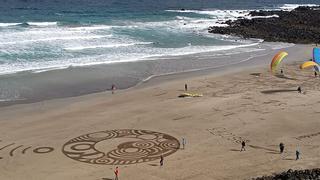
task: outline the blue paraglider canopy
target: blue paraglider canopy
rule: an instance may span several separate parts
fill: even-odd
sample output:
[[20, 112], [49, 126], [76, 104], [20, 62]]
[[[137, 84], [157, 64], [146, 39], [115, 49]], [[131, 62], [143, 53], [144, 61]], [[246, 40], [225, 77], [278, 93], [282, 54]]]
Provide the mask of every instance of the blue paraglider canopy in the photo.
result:
[[318, 64], [320, 64], [320, 48], [314, 48], [313, 51], [313, 61], [317, 63]]

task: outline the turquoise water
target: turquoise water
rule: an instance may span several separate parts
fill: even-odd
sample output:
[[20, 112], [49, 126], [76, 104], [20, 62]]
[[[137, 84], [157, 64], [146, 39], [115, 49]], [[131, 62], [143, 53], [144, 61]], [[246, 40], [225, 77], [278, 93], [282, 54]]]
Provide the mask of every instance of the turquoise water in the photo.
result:
[[[0, 74], [5, 74], [23, 71], [33, 71], [37, 72], [60, 68], [66, 68], [70, 66], [85, 66], [95, 64], [119, 63], [130, 61], [153, 60], [165, 56], [174, 56], [206, 52], [214, 53], [221, 50], [232, 50], [238, 47], [254, 46], [260, 40], [243, 40], [233, 37], [209, 34], [206, 29], [210, 26], [225, 26], [224, 22], [229, 19], [234, 20], [240, 17], [248, 18], [248, 10], [257, 9], [278, 9], [295, 7], [297, 5], [286, 5], [286, 3], [301, 3], [316, 4], [318, 1], [280, 1], [272, 1], [250, 0], [246, 1], [222, 0], [215, 1], [167, 0], [162, 1], [148, 0], [133, 1], [92, 0], [54, 1], [22, 0], [18, 1], [5, 1], [0, 3]], [[186, 9], [181, 12], [181, 8]]]

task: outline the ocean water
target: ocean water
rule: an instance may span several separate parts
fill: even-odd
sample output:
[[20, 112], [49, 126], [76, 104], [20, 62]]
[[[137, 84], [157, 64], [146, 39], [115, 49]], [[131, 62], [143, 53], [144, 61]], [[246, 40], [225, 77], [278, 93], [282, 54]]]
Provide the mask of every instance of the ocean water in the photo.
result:
[[[209, 52], [216, 53], [222, 50], [232, 51], [238, 47], [250, 47], [262, 41], [260, 40], [244, 40], [234, 37], [210, 34], [206, 31], [209, 26], [226, 26], [225, 21], [240, 18], [256, 18], [248, 16], [249, 10], [260, 9], [266, 9], [291, 10], [299, 4], [306, 4], [313, 5], [320, 2], [316, 0], [212, 0], [202, 0], [196, 1], [188, 0], [65, 0], [1, 0], [0, 7], [0, 74], [9, 74], [24, 71], [40, 72], [73, 66], [84, 66], [98, 64], [118, 63], [130, 61], [153, 60], [163, 57]], [[243, 51], [256, 51], [253, 47]]]

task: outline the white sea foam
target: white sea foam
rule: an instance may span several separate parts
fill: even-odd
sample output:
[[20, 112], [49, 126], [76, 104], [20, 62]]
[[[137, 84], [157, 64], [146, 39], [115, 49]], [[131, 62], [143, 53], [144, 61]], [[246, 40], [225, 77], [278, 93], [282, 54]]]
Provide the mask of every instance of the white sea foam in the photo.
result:
[[243, 17], [248, 15], [250, 11], [251, 10], [165, 10], [171, 12], [188, 13], [192, 13], [206, 15], [210, 15], [216, 17], [226, 18], [235, 17], [233, 18], [239, 17]]
[[216, 19], [196, 18], [188, 18], [190, 17], [183, 18], [178, 16], [175, 20], [164, 21], [146, 22], [136, 22], [134, 25], [130, 25], [129, 29], [130, 28], [138, 28], [154, 29], [158, 30], [161, 28], [165, 30], [165, 31], [180, 32], [203, 32], [207, 33], [207, 31], [208, 27], [213, 26], [218, 26], [223, 27], [228, 26], [228, 25], [222, 22], [220, 22]]
[[275, 15], [263, 16], [251, 16], [246, 18], [249, 19], [253, 19], [262, 18], [260, 19], [267, 18], [279, 18], [279, 15], [273, 14]]
[[110, 29], [114, 27], [118, 27], [116, 26], [101, 25], [98, 25], [94, 26], [89, 26], [73, 27], [68, 28], [71, 30], [81, 30], [86, 31], [99, 30]]
[[59, 23], [55, 22], [27, 22], [28, 25], [35, 26], [45, 27], [46, 26], [55, 26]]
[[[165, 10], [170, 12], [187, 13], [192, 13], [204, 15], [208, 15], [212, 18], [205, 18], [207, 19], [201, 18], [200, 18], [192, 20], [189, 20], [193, 18], [184, 18], [184, 16], [177, 16], [177, 19], [191, 22], [191, 26], [195, 24], [201, 24], [202, 27], [206, 26], [208, 28], [209, 26], [224, 27], [229, 25], [225, 24], [225, 22], [230, 20], [234, 21], [240, 18], [248, 19], [263, 18], [278, 18], [279, 16], [275, 14], [274, 15], [266, 16], [251, 16], [250, 13], [251, 10]], [[186, 26], [189, 23], [185, 23]]]
[[123, 47], [137, 45], [145, 45], [154, 43], [152, 42], [142, 42], [140, 43], [134, 43], [120, 44], [116, 44], [100, 45], [86, 46], [70, 47], [64, 48], [65, 50], [74, 51], [78, 51], [88, 49], [106, 48], [110, 48]]
[[[175, 56], [188, 55], [201, 53], [210, 52], [222, 51], [234, 49], [239, 48], [249, 47], [258, 45], [260, 43], [252, 43], [250, 44], [236, 45], [218, 46], [188, 46], [183, 48], [179, 48], [171, 52], [163, 53], [166, 55], [161, 54], [160, 56]], [[149, 57], [156, 57], [160, 55], [158, 55], [153, 55]]]
[[66, 40], [83, 40], [94, 39], [98, 39], [107, 37], [111, 37], [113, 35], [88, 35], [86, 36], [74, 36], [56, 37], [52, 37], [40, 39], [36, 39], [26, 40], [17, 41], [5, 42], [0, 43], [0, 45], [10, 45], [14, 44], [29, 43], [39, 42], [48, 41]]
[[270, 47], [271, 49], [276, 50], [280, 49], [287, 48], [294, 46], [294, 44], [292, 43], [287, 43], [275, 42], [277, 43], [271, 42], [267, 42], [269, 43], [265, 43], [265, 45]]
[[22, 23], [0, 23], [0, 27], [6, 27], [19, 25]]
[[[181, 48], [144, 48], [143, 52], [135, 53], [131, 53], [123, 52], [119, 54], [115, 54], [111, 55], [107, 54], [97, 55], [86, 57], [72, 58], [68, 58], [58, 59], [50, 61], [29, 61], [24, 61], [10, 65], [8, 64], [0, 64], [0, 74], [7, 74], [19, 72], [24, 71], [31, 71], [36, 73], [58, 69], [63, 69], [71, 67], [104, 64], [127, 62], [146, 60], [154, 60], [161, 59], [161, 57], [165, 57], [187, 55], [207, 52], [224, 51], [229, 50], [237, 48], [244, 48], [254, 46], [260, 43], [253, 43], [249, 44], [222, 46], [188, 46]], [[250, 51], [255, 51], [252, 47]]]
[[[249, 11], [236, 11], [230, 10], [224, 11], [218, 10], [192, 11], [189, 12], [207, 15], [202, 17], [186, 17], [182, 14], [166, 21], [142, 22], [131, 21], [125, 22], [120, 22], [121, 26], [98, 25], [74, 27], [66, 26], [56, 26], [57, 23], [50, 24], [42, 22], [43, 24], [34, 23], [30, 26], [17, 29], [11, 28], [0, 33], [0, 48], [5, 56], [8, 56], [12, 62], [4, 63], [0, 64], [0, 73], [4, 74], [23, 71], [32, 71], [36, 73], [57, 69], [61, 69], [76, 66], [82, 66], [144, 60], [155, 60], [164, 57], [186, 55], [208, 52], [223, 51], [230, 53], [239, 49], [257, 45], [259, 42], [255, 43], [242, 41], [234, 42], [229, 44], [240, 44], [223, 46], [215, 45], [198, 45], [190, 44], [189, 46], [172, 48], [161, 48], [156, 45], [146, 46], [148, 44], [152, 44], [152, 42], [142, 42], [151, 40], [144, 40], [143, 37], [136, 37], [134, 33], [123, 33], [117, 30], [127, 29], [125, 31], [148, 30], [157, 31], [157, 33], [168, 33], [184, 35], [185, 34], [189, 36], [197, 33], [207, 34], [207, 28], [212, 25], [217, 26], [228, 26], [222, 22], [231, 19], [237, 19], [239, 16], [244, 17], [248, 16]], [[104, 51], [83, 51], [86, 50], [99, 49], [100, 47]], [[257, 51], [258, 49], [253, 47], [246, 51]], [[13, 58], [17, 57], [19, 60], [12, 60]], [[206, 37], [208, 38], [217, 39], [213, 37]]]

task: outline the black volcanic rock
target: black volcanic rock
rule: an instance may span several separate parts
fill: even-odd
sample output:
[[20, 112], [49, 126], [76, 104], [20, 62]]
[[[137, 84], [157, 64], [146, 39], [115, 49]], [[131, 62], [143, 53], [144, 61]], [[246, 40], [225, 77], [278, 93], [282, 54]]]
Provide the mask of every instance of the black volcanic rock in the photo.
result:
[[296, 170], [294, 171], [290, 169], [286, 172], [283, 172], [279, 174], [276, 174], [272, 176], [265, 176], [257, 178], [252, 179], [254, 180], [319, 180], [320, 178], [320, 169], [302, 170]]
[[266, 41], [276, 41], [307, 44], [310, 43], [320, 43], [320, 7], [299, 7], [294, 10], [289, 12], [287, 11], [254, 11], [250, 12], [250, 16], [268, 16], [277, 15], [280, 17], [266, 18], [242, 19], [238, 19], [234, 21], [227, 21], [228, 27], [209, 27], [208, 31], [211, 33], [226, 34], [238, 36], [245, 38], [258, 38], [263, 39]]

